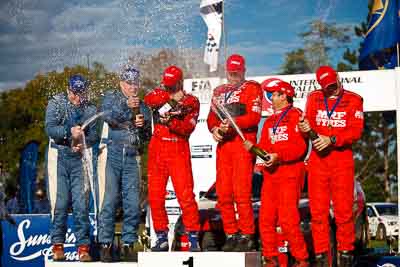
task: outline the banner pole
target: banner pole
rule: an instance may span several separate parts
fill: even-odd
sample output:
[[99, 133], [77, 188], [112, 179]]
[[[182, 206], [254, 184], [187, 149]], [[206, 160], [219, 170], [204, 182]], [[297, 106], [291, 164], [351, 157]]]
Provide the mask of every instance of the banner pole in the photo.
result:
[[397, 42], [397, 67], [400, 67], [400, 56], [399, 49], [400, 51], [399, 46], [399, 42]]
[[[400, 212], [399, 214], [400, 208], [400, 179], [399, 181], [400, 173], [399, 161], [400, 159], [400, 144], [399, 140], [400, 132], [400, 83], [400, 67], [396, 67], [395, 70], [395, 74], [396, 102], [396, 129], [397, 139], [396, 143], [397, 149], [397, 193], [398, 215], [398, 220], [397, 227], [399, 227], [400, 229]], [[398, 238], [398, 256], [400, 253], [400, 238]]]
[[222, 30], [224, 46], [224, 58], [223, 62], [225, 62], [227, 58], [227, 38], [226, 33], [225, 16], [225, 2], [227, 0], [225, 0], [223, 1], [222, 2]]

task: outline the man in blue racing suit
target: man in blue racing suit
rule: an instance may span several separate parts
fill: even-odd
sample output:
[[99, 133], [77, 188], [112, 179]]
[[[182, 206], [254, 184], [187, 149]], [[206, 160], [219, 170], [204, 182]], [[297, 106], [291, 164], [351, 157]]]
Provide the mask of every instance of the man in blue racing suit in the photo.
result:
[[83, 136], [85, 137], [87, 149], [91, 150], [91, 146], [98, 141], [98, 137], [95, 124], [90, 125], [86, 129], [82, 129], [81, 125], [96, 113], [96, 108], [87, 101], [86, 93], [87, 89], [87, 82], [81, 75], [74, 75], [69, 80], [69, 85], [66, 93], [61, 93], [56, 95], [50, 99], [46, 110], [45, 127], [46, 132], [49, 137], [49, 145], [47, 155], [47, 166], [48, 188], [51, 210], [52, 225], [50, 231], [53, 248], [53, 260], [58, 261], [65, 260], [63, 243], [64, 245], [67, 228], [67, 213], [70, 194], [72, 197], [72, 203], [76, 240], [78, 251], [79, 260], [85, 262], [93, 260], [89, 253], [89, 235], [88, 190], [89, 186], [85, 183], [82, 156], [85, 148], [83, 142]]
[[122, 261], [137, 261], [137, 253], [142, 247], [138, 242], [138, 236], [137, 232], [140, 220], [139, 196], [140, 162], [144, 142], [150, 140], [151, 130], [151, 114], [149, 108], [138, 98], [140, 72], [131, 66], [127, 66], [121, 71], [119, 89], [106, 91], [102, 105], [102, 110], [104, 114], [104, 121], [99, 149], [98, 168], [99, 220], [99, 240], [101, 244], [100, 257], [102, 262], [112, 262], [112, 245], [114, 237], [115, 214], [120, 194], [122, 199], [123, 217], [122, 239], [123, 243], [121, 254]]

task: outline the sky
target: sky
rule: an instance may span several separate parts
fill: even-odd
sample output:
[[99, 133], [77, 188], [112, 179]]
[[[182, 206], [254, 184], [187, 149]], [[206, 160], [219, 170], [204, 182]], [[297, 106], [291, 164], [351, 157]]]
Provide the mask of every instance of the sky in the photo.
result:
[[[96, 61], [104, 64], [108, 70], [116, 71], [127, 60], [128, 56], [138, 52], [153, 53], [163, 48], [173, 48], [185, 51], [203, 50], [207, 33], [207, 29], [199, 13], [200, 0], [0, 0], [0, 92], [23, 85], [28, 81], [34, 78], [36, 74], [56, 70], [60, 71], [66, 66], [81, 64], [86, 65], [88, 54], [91, 62]], [[353, 27], [365, 20], [368, 12], [367, 1], [361, 0], [225, 0], [225, 23], [227, 47], [227, 53], [240, 53], [246, 57], [248, 76], [264, 75], [278, 73], [284, 61], [285, 53], [302, 46], [299, 34], [305, 30], [310, 21], [317, 19]], [[361, 40], [355, 38], [349, 47], [356, 48]]]

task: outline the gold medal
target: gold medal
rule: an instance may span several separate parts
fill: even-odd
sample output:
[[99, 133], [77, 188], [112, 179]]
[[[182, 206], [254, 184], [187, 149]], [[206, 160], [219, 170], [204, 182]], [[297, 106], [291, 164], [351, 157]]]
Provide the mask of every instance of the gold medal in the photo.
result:
[[271, 136], [271, 144], [275, 144], [275, 136], [273, 136], [275, 135]]

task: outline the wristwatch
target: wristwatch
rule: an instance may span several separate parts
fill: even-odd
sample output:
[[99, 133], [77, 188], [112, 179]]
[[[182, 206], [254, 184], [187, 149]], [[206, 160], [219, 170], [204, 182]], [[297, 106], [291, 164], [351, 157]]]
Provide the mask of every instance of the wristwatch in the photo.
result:
[[334, 136], [330, 136], [330, 138], [331, 144], [335, 145], [336, 143], [336, 136], [332, 135]]

